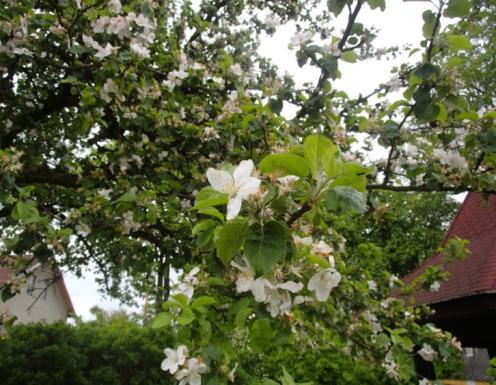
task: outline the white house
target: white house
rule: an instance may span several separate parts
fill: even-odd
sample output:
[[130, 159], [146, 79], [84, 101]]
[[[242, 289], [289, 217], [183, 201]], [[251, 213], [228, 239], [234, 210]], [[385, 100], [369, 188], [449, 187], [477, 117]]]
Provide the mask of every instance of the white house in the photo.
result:
[[[16, 323], [23, 323], [43, 321], [48, 323], [58, 321], [65, 321], [68, 316], [75, 314], [73, 306], [62, 275], [58, 268], [43, 267], [40, 263], [35, 262], [29, 269], [31, 274], [28, 278], [26, 283], [21, 289], [19, 293], [5, 302], [0, 301], [0, 314], [6, 314], [17, 317]], [[8, 269], [0, 268], [0, 286], [11, 278], [11, 273]]]

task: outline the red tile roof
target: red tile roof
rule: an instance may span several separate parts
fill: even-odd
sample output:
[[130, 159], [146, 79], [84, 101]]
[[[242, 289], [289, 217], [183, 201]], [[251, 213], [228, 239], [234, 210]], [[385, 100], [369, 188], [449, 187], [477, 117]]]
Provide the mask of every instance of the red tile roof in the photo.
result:
[[1, 268], [0, 266], [0, 284], [2, 284], [7, 281], [10, 277], [11, 275], [9, 270], [4, 268]]
[[[496, 195], [490, 195], [487, 206], [480, 193], [469, 193], [465, 199], [443, 240], [443, 244], [451, 238], [457, 236], [470, 241], [468, 248], [472, 253], [462, 261], [458, 261], [447, 264], [444, 269], [450, 273], [449, 279], [441, 285], [440, 290], [436, 292], [418, 291], [415, 295], [416, 304], [430, 304], [448, 301], [452, 299], [471, 296], [477, 294], [496, 292]], [[405, 282], [409, 283], [426, 270], [430, 266], [438, 266], [443, 264], [443, 255], [438, 253], [423, 263], [414, 271], [404, 278]]]

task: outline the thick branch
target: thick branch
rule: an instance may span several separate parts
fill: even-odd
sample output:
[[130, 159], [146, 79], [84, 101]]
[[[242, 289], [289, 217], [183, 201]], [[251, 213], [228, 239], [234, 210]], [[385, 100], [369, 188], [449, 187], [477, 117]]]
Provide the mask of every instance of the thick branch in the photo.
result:
[[290, 227], [304, 214], [310, 210], [311, 208], [310, 204], [307, 202], [305, 202], [301, 207], [300, 209], [299, 209], [291, 215], [287, 222], [287, 225]]
[[400, 192], [449, 192], [453, 193], [474, 192], [492, 193], [496, 193], [496, 191], [491, 191], [482, 190], [484, 191], [479, 191], [471, 187], [465, 186], [452, 187], [440, 186], [432, 187], [425, 185], [406, 186], [396, 185], [370, 184], [366, 186], [367, 190], [384, 190]]
[[441, 3], [436, 16], [436, 19], [432, 34], [429, 40], [430, 40], [429, 45], [427, 51], [427, 61], [431, 63], [434, 45], [434, 41], [438, 30], [440, 25], [440, 21], [444, 4], [444, 2], [441, 2]]
[[77, 106], [79, 102], [79, 98], [71, 93], [71, 86], [68, 84], [63, 84], [58, 91], [41, 102], [42, 106], [41, 108], [30, 110], [13, 117], [12, 118], [13, 128], [0, 139], [0, 148], [5, 148], [11, 145], [19, 134], [26, 130], [33, 128], [33, 126], [45, 120], [53, 113], [61, 111], [65, 108], [70, 107]]
[[65, 187], [76, 187], [80, 186], [81, 182], [81, 178], [79, 175], [67, 173], [56, 169], [41, 168], [36, 170], [28, 171], [20, 175], [16, 179], [16, 183], [21, 186], [25, 185], [34, 184], [50, 184], [57, 185]]

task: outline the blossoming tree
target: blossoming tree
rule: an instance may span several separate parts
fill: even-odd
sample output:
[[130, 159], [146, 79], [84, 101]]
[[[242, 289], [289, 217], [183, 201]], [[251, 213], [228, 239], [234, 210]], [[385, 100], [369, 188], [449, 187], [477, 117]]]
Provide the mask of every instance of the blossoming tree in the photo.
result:
[[[177, 344], [166, 348], [162, 369], [181, 385], [240, 383], [295, 384], [289, 366], [276, 373], [258, 373], [243, 366], [246, 353], [263, 357], [275, 346], [305, 350], [331, 349], [351, 355], [393, 381], [423, 383], [412, 362], [414, 351], [426, 360], [447, 359], [459, 346], [455, 339], [432, 326], [417, 323], [427, 310], [414, 309], [391, 297], [391, 290], [412, 291], [387, 271], [372, 272], [360, 261], [348, 259], [345, 239], [334, 229], [332, 216], [345, 212], [365, 213], [375, 190], [410, 191], [494, 191], [495, 100], [492, 76], [473, 77], [473, 71], [494, 72], [494, 37], [484, 29], [494, 17], [491, 1], [439, 0], [428, 4], [419, 25], [425, 36], [419, 47], [411, 48], [412, 60], [398, 68], [390, 81], [355, 99], [333, 86], [343, 64], [393, 54], [395, 47], [374, 48], [375, 29], [357, 21], [363, 8], [384, 11], [386, 0], [272, 1], [239, 0], [169, 1], [22, 1], [6, 3], [0, 13], [0, 125], [1, 264], [22, 273], [1, 288], [4, 299], [14, 294], [33, 257], [46, 264], [54, 261], [76, 271], [91, 263], [98, 267], [111, 294], [127, 295], [121, 273], [139, 292], [153, 294], [159, 312], [154, 326], [171, 328], [177, 336]], [[297, 87], [289, 75], [281, 76], [271, 62], [257, 53], [258, 39], [287, 23], [297, 26], [289, 46], [301, 67], [314, 66], [321, 72], [315, 84]], [[416, 284], [436, 288], [444, 275], [434, 270]], [[370, 162], [366, 152], [379, 146], [387, 149], [387, 159]], [[169, 286], [171, 266], [185, 272], [175, 287]], [[297, 111], [292, 119], [282, 111], [290, 104]], [[338, 17], [345, 21], [343, 30], [331, 27]]]

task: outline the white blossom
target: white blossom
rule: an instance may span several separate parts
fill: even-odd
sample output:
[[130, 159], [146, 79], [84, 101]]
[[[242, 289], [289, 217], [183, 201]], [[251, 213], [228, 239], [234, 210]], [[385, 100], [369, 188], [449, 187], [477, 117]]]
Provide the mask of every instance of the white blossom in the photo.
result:
[[263, 23], [267, 28], [274, 29], [280, 25], [280, 23], [275, 16], [276, 15], [270, 14], [266, 16]]
[[317, 300], [323, 302], [327, 300], [330, 294], [331, 290], [339, 285], [341, 279], [341, 275], [333, 268], [327, 268], [329, 269], [324, 269], [317, 273], [309, 280], [308, 285], [308, 289], [315, 292]]
[[313, 241], [312, 237], [310, 236], [304, 237], [302, 238], [297, 235], [293, 235], [293, 238], [295, 245], [301, 245], [308, 246], [312, 245]]
[[178, 283], [174, 289], [173, 287], [172, 295], [178, 294], [182, 294], [187, 297], [188, 301], [191, 300], [194, 294], [194, 288], [198, 283], [198, 279], [196, 276], [200, 271], [199, 267], [194, 267], [189, 273], [184, 276], [179, 284]]
[[[111, 19], [107, 16], [102, 16], [97, 19], [91, 23], [92, 29], [94, 33], [101, 33], [105, 32], [105, 29]], [[83, 42], [84, 40], [84, 34], [83, 36]]]
[[95, 55], [95, 57], [101, 60], [102, 59], [112, 54], [114, 47], [109, 43], [108, 43], [104, 46], [106, 47], [103, 47], [97, 44], [92, 48], [94, 48], [98, 51], [97, 52]]
[[80, 235], [84, 237], [88, 236], [91, 232], [91, 228], [87, 225], [83, 223], [79, 223], [75, 228], [78, 235]]
[[439, 291], [441, 286], [441, 282], [437, 281], [434, 281], [430, 286], [429, 290], [433, 292], [435, 292]]
[[466, 159], [462, 156], [458, 154], [453, 151], [446, 151], [442, 149], [434, 149], [432, 155], [434, 158], [439, 160], [441, 164], [445, 165], [450, 168], [462, 170], [468, 170], [468, 163]]
[[426, 361], [432, 362], [433, 361], [438, 357], [438, 353], [433, 349], [431, 345], [424, 343], [421, 350], [418, 351], [418, 354]]
[[237, 63], [232, 65], [231, 64], [230, 70], [234, 75], [238, 76], [242, 76], [243, 72], [243, 71], [239, 63]]
[[201, 385], [201, 374], [205, 373], [207, 369], [206, 364], [199, 358], [190, 358], [187, 363], [187, 367], [178, 371], [176, 374], [176, 379], [180, 381], [178, 385]]
[[235, 381], [235, 375], [238, 365], [238, 363], [236, 363], [232, 370], [227, 374], [227, 377], [229, 381], [234, 383]]
[[368, 280], [367, 283], [368, 287], [370, 291], [377, 291], [377, 283], [373, 280]]
[[181, 344], [176, 351], [170, 348], [166, 348], [164, 351], [166, 358], [162, 361], [161, 366], [161, 370], [168, 371], [172, 374], [176, 373], [179, 367], [184, 364], [188, 354], [187, 347]]
[[313, 245], [311, 252], [314, 254], [320, 255], [327, 256], [331, 254], [333, 250], [333, 248], [325, 242], [321, 240], [318, 244]]
[[123, 218], [122, 223], [123, 230], [123, 234], [128, 234], [132, 231], [136, 231], [141, 228], [141, 224], [139, 222], [135, 222], [134, 219], [134, 215], [133, 211], [129, 210], [122, 215]]
[[277, 182], [279, 183], [281, 192], [283, 193], [287, 193], [293, 190], [293, 186], [300, 178], [297, 176], [292, 175], [288, 175], [283, 177], [277, 178]]
[[240, 272], [238, 275], [236, 283], [236, 289], [238, 293], [246, 292], [251, 290], [253, 284], [255, 279], [254, 277], [254, 273], [247, 260], [244, 259], [246, 266], [242, 266], [231, 260], [231, 265], [239, 270]]
[[110, 196], [113, 190], [111, 189], [102, 189], [98, 190], [98, 195], [103, 197], [107, 200], [110, 200], [111, 198]]
[[376, 334], [382, 331], [382, 327], [378, 320], [377, 316], [369, 310], [366, 310], [363, 314], [368, 323], [371, 328], [373, 333]]
[[254, 165], [252, 160], [244, 160], [237, 166], [232, 175], [228, 172], [223, 170], [217, 170], [210, 167], [207, 171], [207, 179], [215, 190], [228, 194], [229, 196], [226, 219], [230, 220], [236, 217], [239, 213], [241, 209], [242, 201], [247, 199], [252, 195], [259, 191], [261, 180], [251, 176], [254, 169]]
[[148, 58], [150, 57], [150, 53], [148, 49], [148, 48], [141, 44], [138, 40], [135, 39], [131, 41], [130, 46], [131, 50], [139, 56], [143, 58]]
[[106, 30], [108, 34], [113, 34], [117, 35], [121, 40], [125, 37], [130, 35], [130, 33], [129, 20], [125, 17], [121, 16], [117, 16], [110, 19]]
[[119, 0], [110, 0], [109, 4], [109, 8], [113, 13], [117, 13], [117, 14], [121, 12], [122, 6]]
[[290, 42], [290, 48], [304, 44], [307, 42], [313, 37], [314, 33], [311, 31], [304, 31], [302, 32], [298, 32], [293, 36], [291, 37]]

